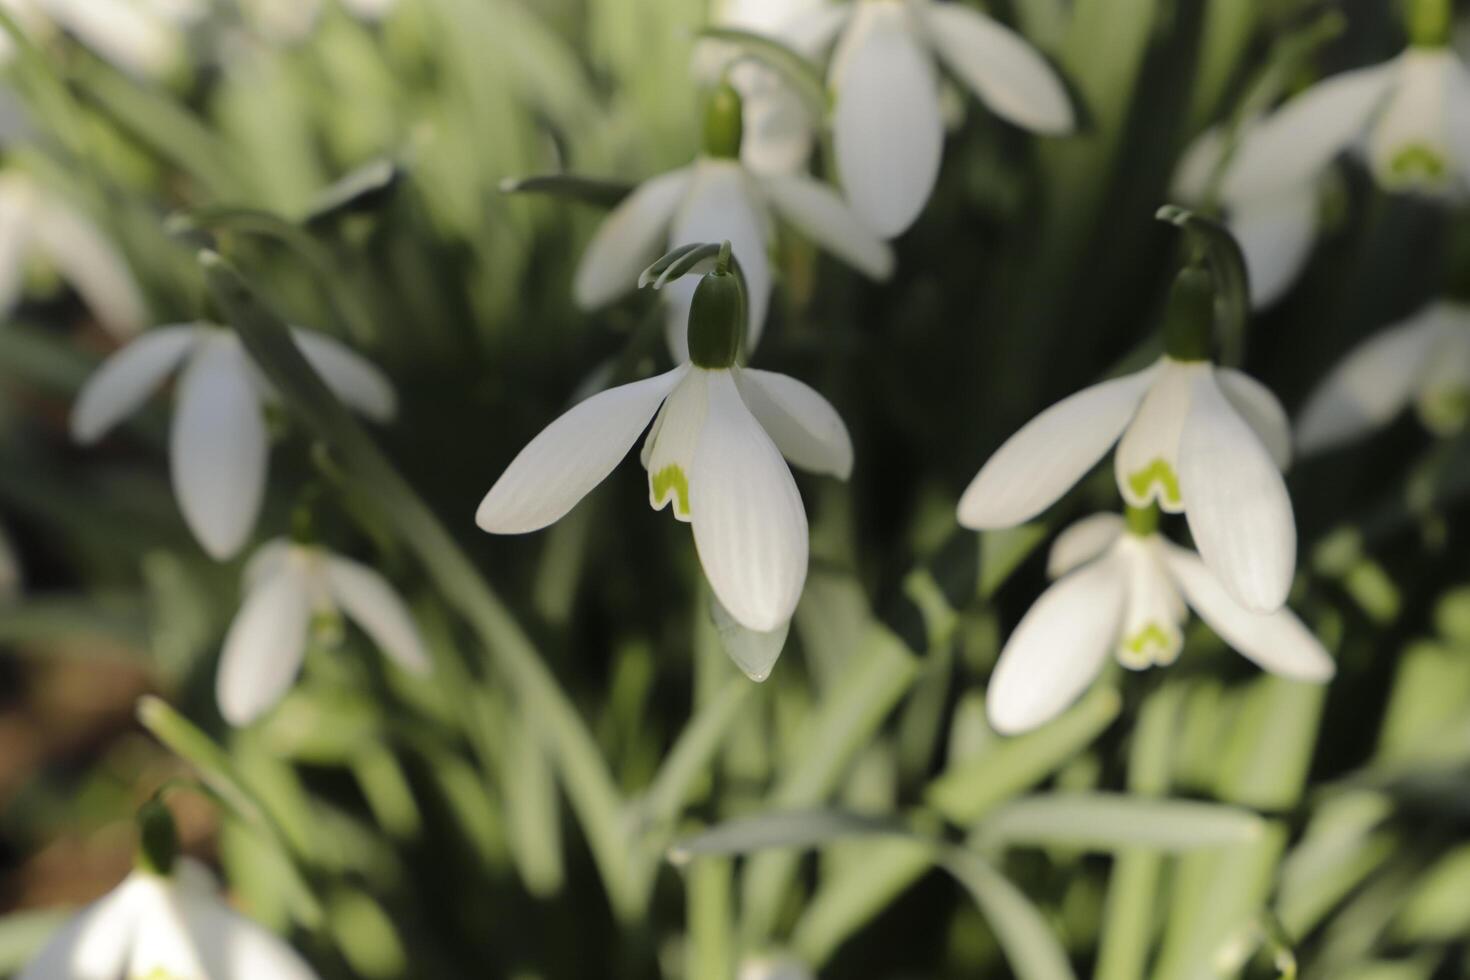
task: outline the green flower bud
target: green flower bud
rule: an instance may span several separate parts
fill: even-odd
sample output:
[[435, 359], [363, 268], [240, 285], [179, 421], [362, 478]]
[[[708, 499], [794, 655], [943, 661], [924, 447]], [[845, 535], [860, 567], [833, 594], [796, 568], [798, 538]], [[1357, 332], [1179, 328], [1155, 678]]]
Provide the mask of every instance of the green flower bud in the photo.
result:
[[169, 875], [172, 871], [178, 855], [179, 846], [176, 826], [170, 810], [161, 800], [155, 797], [143, 804], [136, 816], [139, 838], [138, 848], [135, 863], [140, 869], [159, 875]]
[[731, 265], [727, 243], [714, 270], [706, 275], [698, 283], [692, 299], [687, 335], [691, 361], [697, 366], [708, 369], [727, 369], [735, 364], [741, 345], [747, 321], [746, 299], [740, 276]]
[[1169, 298], [1164, 327], [1164, 345], [1167, 355], [1177, 361], [1195, 361], [1208, 360], [1211, 355], [1215, 318], [1215, 291], [1211, 275], [1203, 265], [1190, 265], [1181, 270], [1175, 281]]
[[705, 107], [703, 152], [709, 157], [732, 159], [739, 158], [743, 134], [743, 111], [741, 99], [737, 91], [728, 83], [721, 83], [711, 94]]

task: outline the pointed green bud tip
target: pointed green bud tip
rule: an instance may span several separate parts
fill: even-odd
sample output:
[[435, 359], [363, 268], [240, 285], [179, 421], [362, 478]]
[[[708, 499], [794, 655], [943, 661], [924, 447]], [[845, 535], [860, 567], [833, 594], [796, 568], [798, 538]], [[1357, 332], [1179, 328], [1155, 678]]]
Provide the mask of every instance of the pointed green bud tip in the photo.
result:
[[172, 871], [178, 855], [179, 845], [175, 822], [170, 810], [162, 800], [156, 797], [146, 802], [139, 810], [136, 817], [139, 839], [136, 863], [138, 868], [159, 875], [169, 875]]
[[1210, 359], [1215, 318], [1216, 299], [1212, 276], [1203, 264], [1192, 264], [1182, 269], [1174, 282], [1169, 299], [1164, 323], [1164, 341], [1166, 355], [1177, 361], [1198, 361]]
[[704, 155], [715, 158], [734, 159], [739, 157], [743, 134], [743, 110], [740, 95], [728, 82], [723, 82], [710, 94], [705, 107], [704, 132]]
[[728, 369], [736, 363], [746, 324], [746, 300], [739, 273], [727, 265], [707, 274], [698, 283], [693, 296], [688, 326], [688, 341], [691, 360], [696, 366], [707, 369]]
[[1453, 29], [1452, 6], [1451, 0], [1407, 0], [1407, 27], [1411, 44], [1418, 47], [1443, 47], [1450, 42]]

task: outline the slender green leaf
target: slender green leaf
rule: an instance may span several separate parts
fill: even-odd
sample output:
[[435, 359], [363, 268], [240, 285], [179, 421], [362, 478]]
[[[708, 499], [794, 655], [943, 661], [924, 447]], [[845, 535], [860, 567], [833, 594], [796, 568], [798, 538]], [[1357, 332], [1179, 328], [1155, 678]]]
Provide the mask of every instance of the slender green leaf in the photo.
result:
[[896, 835], [905, 836], [913, 833], [901, 824], [844, 810], [823, 809], [769, 813], [730, 821], [675, 843], [668, 853], [673, 863], [684, 863], [703, 855], [736, 855], [775, 849], [808, 849], [846, 838]]
[[1259, 839], [1265, 831], [1265, 823], [1258, 815], [1238, 807], [1183, 800], [1162, 800], [1108, 793], [1054, 793], [1017, 799], [1001, 806], [984, 819], [977, 829], [978, 841], [986, 846], [1058, 846], [1106, 851], [1143, 847], [1169, 851], [1178, 851], [1246, 843]]
[[530, 194], [547, 195], [606, 208], [614, 208], [634, 190], [633, 185], [625, 182], [584, 177], [570, 174], [547, 174], [516, 178], [507, 178], [501, 181], [499, 189], [504, 194]]
[[1042, 914], [1012, 883], [976, 854], [960, 848], [951, 848], [942, 856], [941, 863], [968, 891], [987, 920], [1000, 944], [1018, 980], [1076, 980], [1066, 953]]

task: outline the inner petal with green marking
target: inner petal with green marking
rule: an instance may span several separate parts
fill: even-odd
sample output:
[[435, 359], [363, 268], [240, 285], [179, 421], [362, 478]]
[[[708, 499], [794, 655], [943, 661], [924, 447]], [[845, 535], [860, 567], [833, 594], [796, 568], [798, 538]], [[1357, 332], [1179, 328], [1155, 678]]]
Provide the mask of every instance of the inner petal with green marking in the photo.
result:
[[690, 519], [689, 487], [687, 476], [682, 467], [677, 464], [668, 464], [658, 471], [649, 473], [651, 496], [655, 508], [661, 508], [672, 498], [674, 506], [674, 512], [677, 517], [684, 520]]
[[1443, 183], [1450, 175], [1449, 162], [1440, 148], [1424, 143], [1411, 143], [1403, 146], [1394, 151], [1389, 160], [1389, 177], [1392, 183], [1399, 185], [1425, 184], [1436, 185]]
[[1178, 508], [1183, 505], [1177, 473], [1167, 460], [1161, 457], [1155, 457], [1147, 466], [1130, 472], [1127, 477], [1128, 489], [1140, 499], [1146, 501], [1157, 498], [1164, 507]]
[[1124, 666], [1137, 671], [1157, 665], [1162, 666], [1171, 663], [1177, 658], [1180, 647], [1180, 639], [1176, 631], [1157, 621], [1151, 620], [1124, 636], [1117, 650], [1117, 657]]

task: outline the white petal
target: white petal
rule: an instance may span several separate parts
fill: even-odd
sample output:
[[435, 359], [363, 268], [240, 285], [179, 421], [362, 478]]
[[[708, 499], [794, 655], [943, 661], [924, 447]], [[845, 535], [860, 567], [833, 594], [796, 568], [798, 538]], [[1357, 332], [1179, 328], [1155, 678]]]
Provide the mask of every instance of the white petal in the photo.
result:
[[1160, 550], [1190, 604], [1207, 624], [1235, 650], [1270, 672], [1297, 680], [1325, 682], [1335, 674], [1335, 664], [1320, 642], [1289, 609], [1283, 608], [1271, 613], [1252, 612], [1235, 601], [1201, 560], [1192, 553], [1162, 541]]
[[246, 593], [251, 592], [266, 580], [277, 575], [287, 562], [304, 549], [287, 538], [278, 538], [267, 542], [256, 549], [242, 571], [242, 586]]
[[586, 399], [555, 420], [519, 453], [481, 502], [476, 515], [476, 525], [491, 533], [525, 533], [545, 527], [562, 517], [608, 475], [629, 450], [665, 398], [683, 376], [683, 366], [662, 375], [614, 388]]
[[1470, 190], [1470, 71], [1464, 63], [1456, 62], [1448, 71], [1445, 106], [1448, 118], [1446, 131], [1448, 143], [1463, 184]]
[[27, 252], [33, 239], [32, 230], [34, 224], [33, 195], [28, 180], [13, 174], [0, 176], [0, 318], [8, 318], [23, 293]]
[[660, 255], [669, 223], [688, 189], [693, 174], [687, 167], [652, 178], [638, 187], [607, 216], [584, 251], [575, 275], [574, 292], [577, 304], [584, 309], [595, 309], [636, 288], [639, 274]]
[[162, 384], [167, 375], [177, 367], [199, 336], [199, 328], [191, 323], [156, 328], [141, 335], [113, 354], [89, 378], [79, 393], [71, 418], [72, 438], [83, 445], [96, 442], [121, 421], [135, 412]]
[[199, 941], [192, 935], [186, 921], [185, 904], [177, 893], [173, 880], [137, 872], [131, 901], [135, 906], [136, 925], [126, 973], [126, 978], [166, 978], [182, 980], [214, 980], [204, 966]]
[[1355, 347], [1311, 394], [1297, 421], [1297, 440], [1301, 453], [1315, 453], [1349, 442], [1387, 424], [1410, 403], [1442, 334], [1443, 311], [1435, 304], [1402, 323], [1384, 330]]
[[386, 422], [393, 418], [397, 409], [396, 395], [390, 381], [374, 364], [336, 339], [317, 332], [293, 328], [292, 335], [303, 355], [331, 390], [348, 405], [375, 421]]
[[807, 168], [815, 141], [816, 121], [801, 98], [773, 68], [749, 62], [734, 65], [728, 76], [741, 95], [744, 110], [740, 160], [751, 172], [761, 174], [794, 174], [804, 172]]
[[749, 409], [788, 461], [794, 465], [816, 473], [832, 475], [844, 480], [850, 475], [853, 463], [853, 447], [846, 426], [834, 407], [819, 393], [803, 382], [782, 374], [749, 368], [736, 372], [737, 385]]
[[[765, 323], [773, 281], [768, 250], [771, 231], [758, 190], [738, 163], [725, 160], [703, 160], [695, 167], [695, 177], [684, 203], [675, 217], [668, 242], [670, 248], [686, 244], [729, 241], [745, 280], [749, 310], [745, 352], [752, 352], [758, 344]], [[676, 361], [687, 360], [687, 326], [690, 303], [699, 278], [691, 275], [664, 287], [670, 346]]]
[[47, 199], [38, 210], [33, 231], [36, 243], [77, 292], [100, 323], [117, 337], [128, 338], [141, 331], [147, 320], [146, 308], [142, 295], [130, 270], [121, 255], [103, 236], [92, 222], [60, 201]]
[[338, 557], [326, 557], [325, 572], [330, 593], [347, 615], [363, 629], [380, 649], [391, 657], [401, 666], [411, 671], [422, 672], [429, 668], [429, 658], [412, 615], [403, 600], [381, 574], [359, 563]]
[[1055, 579], [1100, 556], [1117, 542], [1125, 530], [1125, 522], [1119, 515], [1104, 513], [1090, 516], [1072, 524], [1057, 537], [1049, 553], [1047, 571], [1049, 577]]
[[1290, 465], [1292, 454], [1292, 437], [1289, 419], [1279, 401], [1271, 391], [1253, 378], [1237, 370], [1219, 367], [1215, 373], [1216, 380], [1227, 399], [1261, 440], [1279, 469], [1285, 471]]
[[919, 6], [931, 42], [947, 65], [998, 115], [1031, 131], [1050, 134], [1064, 134], [1075, 129], [1075, 114], [1066, 88], [1048, 62], [1023, 37], [983, 14], [957, 3], [941, 2]]
[[1120, 544], [1119, 556], [1127, 570], [1127, 594], [1123, 619], [1116, 650], [1116, 658], [1126, 668], [1136, 671], [1171, 664], [1176, 660], [1183, 646], [1182, 626], [1187, 616], [1187, 610], [1177, 588], [1156, 553], [1156, 536], [1147, 539], [1130, 536]]
[[1132, 419], [1158, 371], [1151, 369], [1094, 385], [1050, 407], [1012, 436], [985, 464], [963, 495], [958, 510], [959, 523], [976, 530], [1000, 529], [1024, 523], [1054, 503], [1106, 454]]
[[182, 372], [171, 433], [170, 459], [174, 489], [187, 524], [206, 551], [221, 561], [237, 553], [249, 536], [262, 503], [266, 481], [268, 441], [262, 409], [243, 350], [232, 336], [202, 337]]
[[209, 980], [316, 980], [317, 975], [296, 952], [279, 937], [228, 908], [212, 894], [192, 894], [180, 899], [187, 927], [196, 940], [203, 957]]
[[297, 676], [304, 656], [312, 612], [311, 589], [301, 561], [287, 561], [275, 576], [265, 580], [250, 592], [227, 633], [218, 670], [216, 692], [222, 715], [231, 725], [242, 726], [251, 723], [279, 701]]
[[1211, 184], [1222, 162], [1227, 147], [1226, 134], [1221, 127], [1212, 127], [1202, 133], [1186, 148], [1175, 169], [1170, 191], [1171, 195], [1184, 203], [1200, 206], [1210, 195]]
[[1189, 414], [1181, 441], [1179, 474], [1189, 527], [1200, 554], [1230, 592], [1249, 609], [1273, 611], [1284, 604], [1295, 572], [1296, 534], [1291, 502], [1281, 475], [1265, 446], [1225, 397], [1210, 371], [1195, 375]]
[[39, 954], [19, 975], [18, 980], [116, 980], [123, 973], [136, 922], [132, 899], [133, 879], [128, 879], [111, 892], [81, 911], [58, 929]]
[[748, 629], [737, 622], [715, 596], [710, 596], [710, 613], [723, 649], [741, 671], [750, 679], [758, 683], [768, 679], [784, 647], [791, 625], [789, 620], [770, 631], [759, 632]]
[[145, 5], [114, 0], [43, 0], [47, 11], [71, 33], [117, 67], [136, 75], [157, 76], [168, 71], [183, 54], [182, 37]]
[[1246, 259], [1252, 306], [1257, 309], [1268, 307], [1280, 299], [1297, 279], [1307, 264], [1317, 237], [1318, 205], [1315, 184], [1309, 183], [1302, 186], [1290, 186], [1269, 195], [1233, 206], [1230, 212], [1229, 226], [1236, 236]]
[[651, 450], [646, 465], [650, 504], [656, 511], [671, 503], [675, 517], [687, 523], [691, 518], [690, 485], [696, 453], [708, 413], [708, 371], [692, 368], [671, 394], [660, 411], [656, 433], [651, 440]]
[[746, 407], [729, 372], [717, 371], [709, 375], [709, 412], [691, 476], [690, 491], [694, 539], [704, 571], [717, 598], [736, 621], [752, 631], [774, 631], [791, 618], [803, 589], [808, 565], [808, 527], [803, 505], [791, 474], [779, 451]]
[[1467, 106], [1452, 107], [1449, 90], [1453, 71], [1459, 67], [1454, 55], [1446, 49], [1411, 48], [1401, 57], [1398, 83], [1369, 137], [1367, 149], [1374, 175], [1380, 185], [1390, 190], [1442, 194], [1450, 194], [1461, 181], [1451, 145], [1451, 114], [1467, 111]]
[[1097, 676], [1117, 638], [1125, 598], [1124, 569], [1115, 561], [1105, 559], [1085, 566], [1067, 575], [1048, 588], [1021, 620], [1004, 647], [986, 694], [987, 713], [993, 728], [1001, 734], [1014, 735], [1036, 728], [1055, 718], [1085, 690]]
[[900, 5], [888, 2], [860, 3], [834, 55], [831, 78], [836, 97], [832, 123], [835, 154], [843, 188], [855, 208], [881, 236], [894, 237], [912, 225], [928, 200], [939, 173], [943, 136], [943, 123], [934, 66], [928, 53], [919, 46], [908, 12]]
[[1470, 324], [1470, 306], [1454, 303], [1442, 303], [1437, 306], [1441, 319], [1439, 338], [1420, 378], [1415, 399], [1416, 412], [1421, 422], [1429, 431], [1442, 438], [1456, 435], [1464, 428], [1470, 411]]
[[1375, 110], [1382, 106], [1397, 78], [1397, 61], [1342, 73], [1318, 83], [1292, 99], [1247, 134], [1240, 145], [1225, 176], [1221, 190], [1228, 201], [1257, 199], [1288, 186], [1301, 185], [1316, 175], [1363, 132]]
[[829, 186], [803, 175], [772, 175], [762, 179], [762, 186], [777, 211], [799, 230], [829, 252], [875, 279], [885, 279], [893, 272], [893, 252]]
[[1211, 370], [1207, 362], [1181, 362], [1165, 357], [1155, 380], [1120, 442], [1114, 458], [1115, 477], [1121, 495], [1130, 506], [1144, 508], [1155, 502], [1166, 512], [1179, 514], [1185, 507], [1179, 484], [1179, 452], [1182, 430], [1188, 413], [1194, 378]]

